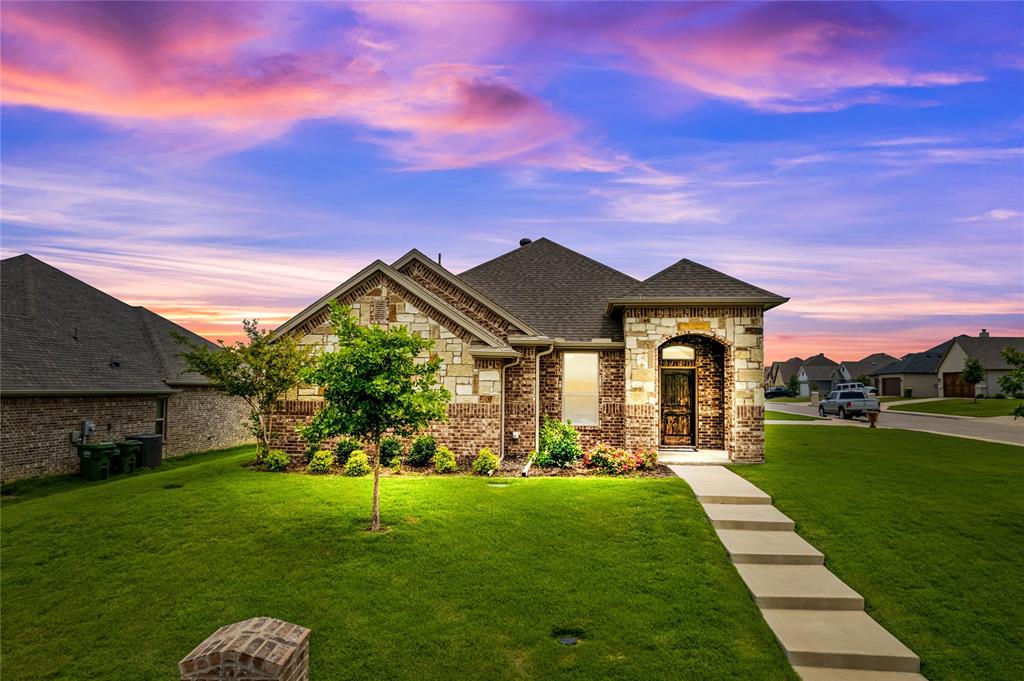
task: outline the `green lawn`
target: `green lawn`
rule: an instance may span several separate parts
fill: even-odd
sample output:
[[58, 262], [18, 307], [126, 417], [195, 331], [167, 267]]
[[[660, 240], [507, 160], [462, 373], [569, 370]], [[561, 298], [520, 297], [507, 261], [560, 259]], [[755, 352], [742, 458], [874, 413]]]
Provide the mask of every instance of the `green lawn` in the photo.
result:
[[952, 398], [915, 404], [899, 405], [889, 408], [895, 411], [910, 411], [923, 413], [981, 417], [988, 417], [1010, 415], [1016, 407], [1024, 404], [1024, 400], [1016, 399], [980, 399], [976, 402], [970, 399]]
[[772, 420], [810, 421], [821, 420], [817, 417], [815, 417], [806, 415], [775, 411], [765, 411], [765, 419]]
[[909, 401], [913, 400], [928, 399], [922, 397], [910, 398], [899, 396], [883, 396], [876, 398], [882, 403], [896, 402], [903, 401]]
[[[277, 617], [311, 627], [311, 676], [315, 679], [736, 679], [796, 679], [686, 485], [676, 478], [507, 478], [499, 488], [480, 478], [403, 475], [382, 480], [383, 518], [392, 529], [383, 535], [366, 533], [372, 480], [253, 472], [243, 467], [252, 450], [229, 450], [173, 464], [168, 469], [101, 483], [83, 484], [70, 481], [12, 487], [22, 497], [5, 502], [2, 515], [2, 574], [3, 626], [0, 634], [4, 679], [176, 679], [176, 661], [221, 625], [259, 614]], [[560, 646], [552, 635], [553, 628], [584, 628], [580, 646]]]
[[867, 599], [867, 611], [922, 658], [922, 672], [929, 680], [1024, 679], [1024, 448], [901, 430], [767, 427], [767, 464], [733, 469], [769, 493], [778, 508], [796, 521], [798, 532], [826, 555], [826, 565]]
[[771, 398], [770, 400], [766, 400], [766, 404], [771, 404], [772, 402], [783, 403], [810, 403], [810, 397], [804, 396], [795, 396], [793, 397], [781, 397]]

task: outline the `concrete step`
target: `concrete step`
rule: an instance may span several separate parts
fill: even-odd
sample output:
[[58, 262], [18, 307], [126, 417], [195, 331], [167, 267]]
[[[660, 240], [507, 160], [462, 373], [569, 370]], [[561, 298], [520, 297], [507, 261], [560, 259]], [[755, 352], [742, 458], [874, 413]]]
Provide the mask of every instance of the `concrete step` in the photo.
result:
[[865, 599], [822, 565], [793, 565], [737, 564], [736, 568], [749, 590], [756, 604], [761, 608], [815, 610], [863, 610]]
[[920, 661], [917, 656], [863, 611], [829, 611], [778, 609], [763, 609], [762, 613], [793, 666], [825, 667], [862, 670], [917, 673], [920, 669]]
[[725, 547], [733, 563], [779, 564], [794, 565], [823, 565], [824, 555], [800, 537], [795, 532], [775, 531], [716, 529], [717, 534]]
[[918, 673], [904, 672], [871, 671], [818, 667], [793, 666], [795, 670], [803, 681], [928, 681], [925, 677]]
[[744, 504], [771, 504], [771, 497], [749, 482], [725, 468], [718, 466], [669, 465], [670, 470], [687, 482], [701, 503]]
[[714, 527], [720, 529], [734, 529], [780, 531], [794, 531], [795, 523], [771, 505], [755, 504], [732, 504], [706, 503], [703, 507]]

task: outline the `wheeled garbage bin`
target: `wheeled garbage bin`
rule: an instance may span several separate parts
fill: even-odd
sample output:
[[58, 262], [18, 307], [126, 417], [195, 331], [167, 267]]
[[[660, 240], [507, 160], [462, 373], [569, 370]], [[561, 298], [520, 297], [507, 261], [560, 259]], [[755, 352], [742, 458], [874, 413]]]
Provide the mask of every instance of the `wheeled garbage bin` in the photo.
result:
[[116, 443], [120, 457], [120, 472], [128, 474], [134, 473], [138, 465], [138, 461], [141, 455], [143, 447], [143, 443], [138, 440], [127, 439]]
[[89, 481], [95, 481], [108, 478], [111, 473], [111, 457], [117, 453], [117, 446], [112, 442], [100, 442], [96, 443], [80, 443], [75, 445], [77, 451], [80, 458], [80, 477]]

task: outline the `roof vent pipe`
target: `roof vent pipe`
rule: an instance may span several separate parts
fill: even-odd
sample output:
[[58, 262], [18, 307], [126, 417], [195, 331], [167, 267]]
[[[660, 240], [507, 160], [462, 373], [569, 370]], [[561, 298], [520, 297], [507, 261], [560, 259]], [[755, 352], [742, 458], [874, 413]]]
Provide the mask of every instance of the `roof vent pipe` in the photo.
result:
[[521, 238], [519, 242], [519, 246], [522, 247], [532, 243], [532, 239], [528, 238]]
[[990, 334], [986, 328], [982, 328], [980, 333], [979, 336], [981, 338], [989, 338]]
[[441, 264], [442, 256], [443, 255], [439, 252], [437, 256], [437, 263], [440, 267]]

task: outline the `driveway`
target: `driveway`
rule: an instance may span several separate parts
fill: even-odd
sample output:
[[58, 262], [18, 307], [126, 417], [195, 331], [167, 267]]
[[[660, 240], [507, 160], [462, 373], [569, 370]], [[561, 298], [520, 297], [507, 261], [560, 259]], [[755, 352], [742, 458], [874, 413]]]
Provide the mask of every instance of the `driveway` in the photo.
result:
[[[997, 421], [985, 418], [951, 418], [933, 415], [891, 411], [885, 410], [879, 416], [877, 427], [914, 430], [1024, 446], [1024, 419], [1008, 422], [1001, 419]], [[764, 407], [768, 410], [813, 416], [817, 416], [817, 408], [805, 404], [783, 403], [775, 403], [769, 400]], [[821, 425], [830, 423], [826, 421], [808, 422], [804, 421], [787, 421], [786, 424]], [[846, 422], [867, 427], [865, 418]], [[840, 420], [831, 418], [832, 423]]]

